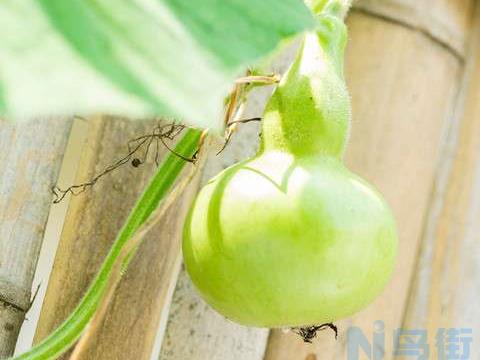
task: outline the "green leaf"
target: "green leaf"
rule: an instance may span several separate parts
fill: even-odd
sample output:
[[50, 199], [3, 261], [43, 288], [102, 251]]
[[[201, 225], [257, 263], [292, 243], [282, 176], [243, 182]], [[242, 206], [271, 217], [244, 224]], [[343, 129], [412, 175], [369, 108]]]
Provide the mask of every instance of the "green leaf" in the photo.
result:
[[278, 43], [300, 32], [315, 27], [315, 22], [311, 13], [301, 0], [202, 0], [49, 0], [27, 1], [5, 0], [0, 3], [0, 86], [3, 90], [4, 108], [3, 115], [16, 119], [48, 114], [86, 114], [99, 112], [125, 115], [130, 117], [169, 116], [182, 119], [194, 126], [218, 128], [223, 99], [235, 78], [245, 68], [274, 50]]

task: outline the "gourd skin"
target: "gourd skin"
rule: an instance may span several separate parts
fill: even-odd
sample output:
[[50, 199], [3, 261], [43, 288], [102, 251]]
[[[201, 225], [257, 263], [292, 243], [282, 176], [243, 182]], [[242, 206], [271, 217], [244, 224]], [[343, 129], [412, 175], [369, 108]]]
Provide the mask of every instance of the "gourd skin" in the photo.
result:
[[350, 116], [350, 104], [341, 69], [346, 33], [343, 23], [336, 17], [327, 13], [319, 18], [319, 31], [307, 35], [296, 59], [267, 104], [263, 120], [262, 143], [259, 153], [253, 158], [228, 168], [214, 178], [201, 190], [189, 213], [184, 228], [183, 251], [186, 268], [198, 290], [209, 304], [224, 316], [241, 324], [263, 327], [305, 326], [335, 321], [354, 313], [369, 304], [382, 290], [389, 278], [394, 266], [397, 242], [395, 225], [391, 212], [380, 194], [367, 183], [344, 167], [341, 159], [348, 135]]
[[394, 223], [386, 205], [378, 193], [362, 180], [347, 170], [338, 159], [326, 156], [310, 158], [295, 158], [288, 154], [272, 151], [228, 169], [209, 182], [200, 193], [190, 213], [185, 230], [183, 249], [186, 267], [194, 283], [208, 303], [224, 316], [241, 324], [264, 327], [302, 326], [330, 322], [349, 315], [362, 308], [377, 296], [389, 278], [394, 260], [396, 239]]

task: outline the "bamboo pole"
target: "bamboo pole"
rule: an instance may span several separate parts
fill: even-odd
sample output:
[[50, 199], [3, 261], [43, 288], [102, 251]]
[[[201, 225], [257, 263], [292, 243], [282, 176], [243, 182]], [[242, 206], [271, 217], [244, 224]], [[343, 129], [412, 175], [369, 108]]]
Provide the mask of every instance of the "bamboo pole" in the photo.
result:
[[[472, 12], [472, 0], [455, 2], [427, 1], [420, 2], [398, 1], [371, 1], [359, 2], [349, 16], [348, 23], [350, 36], [346, 64], [346, 77], [352, 97], [354, 115], [352, 133], [345, 162], [351, 169], [376, 185], [392, 206], [398, 225], [400, 241], [397, 265], [393, 278], [382, 295], [366, 309], [349, 319], [338, 322], [340, 332], [338, 342], [330, 333], [321, 333], [313, 345], [305, 344], [294, 334], [275, 330], [271, 333], [265, 359], [269, 360], [326, 359], [345, 359], [347, 348], [346, 329], [352, 325], [360, 327], [371, 342], [375, 320], [383, 321], [386, 344], [378, 350], [386, 351], [385, 358], [391, 357], [393, 331], [401, 325], [418, 249], [428, 208], [439, 155], [447, 132], [452, 124], [452, 113], [459, 86], [465, 49], [466, 37]], [[437, 33], [429, 26], [434, 21], [436, 28], [444, 28], [446, 34], [456, 33], [458, 41], [451, 44], [448, 37], [437, 39]], [[396, 17], [396, 9], [402, 9], [407, 13], [416, 13], [418, 19], [426, 18], [420, 26], [407, 17]]]
[[[152, 144], [148, 162], [137, 167], [132, 166], [129, 162], [108, 176], [103, 178], [87, 191], [71, 199], [54, 265], [35, 338], [37, 342], [45, 337], [69, 315], [78, 302], [96, 273], [109, 248], [131, 209], [153, 173], [155, 166], [153, 159], [156, 147]], [[160, 316], [167, 301], [171, 278], [178, 269], [179, 231], [190, 195], [186, 193], [174, 206], [166, 217], [143, 243], [117, 291], [99, 332], [83, 358], [88, 359], [149, 359], [153, 347]], [[103, 117], [98, 117], [90, 120], [87, 144], [81, 158], [76, 182], [82, 182], [93, 177], [125, 154], [127, 142], [135, 137], [151, 133], [156, 123], [133, 121]], [[168, 151], [161, 145], [160, 156]]]
[[462, 96], [458, 105], [457, 119], [460, 129], [458, 136], [451, 136], [449, 147], [444, 156], [445, 162], [437, 183], [432, 210], [419, 259], [408, 306], [402, 327], [427, 329], [429, 337], [431, 358], [442, 358], [435, 345], [438, 328], [465, 328], [473, 330], [470, 359], [480, 358], [480, 350], [476, 337], [480, 329], [480, 312], [477, 305], [480, 291], [480, 282], [478, 276], [480, 268], [480, 260], [478, 246], [480, 239], [480, 156], [480, 41], [480, 3], [477, 2], [474, 30], [471, 36], [471, 50], [468, 57]]
[[423, 34], [442, 46], [446, 47], [460, 58], [464, 57], [468, 38], [466, 35], [470, 31], [471, 17], [473, 10], [475, 0], [390, 0], [358, 0], [355, 4], [356, 10], [364, 12], [404, 26]]
[[30, 304], [32, 282], [52, 199], [51, 187], [56, 182], [71, 125], [71, 119], [40, 119], [16, 125], [5, 122], [0, 122], [0, 162], [2, 169], [0, 177], [0, 358], [12, 355], [19, 330]]

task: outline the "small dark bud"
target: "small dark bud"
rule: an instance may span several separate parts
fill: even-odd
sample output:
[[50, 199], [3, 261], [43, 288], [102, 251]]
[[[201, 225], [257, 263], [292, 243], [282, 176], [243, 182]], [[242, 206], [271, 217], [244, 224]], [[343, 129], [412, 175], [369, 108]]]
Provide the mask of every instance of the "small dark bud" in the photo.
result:
[[136, 158], [134, 158], [131, 162], [132, 166], [136, 168], [137, 167], [141, 165], [142, 163], [140, 159]]

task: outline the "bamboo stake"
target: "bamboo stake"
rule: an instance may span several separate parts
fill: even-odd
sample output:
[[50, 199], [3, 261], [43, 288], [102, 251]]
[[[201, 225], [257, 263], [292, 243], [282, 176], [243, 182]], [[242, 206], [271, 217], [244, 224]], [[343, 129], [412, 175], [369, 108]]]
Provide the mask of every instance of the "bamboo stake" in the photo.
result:
[[71, 119], [40, 119], [15, 125], [4, 121], [0, 123], [0, 163], [2, 167], [0, 174], [0, 340], [0, 358], [12, 355], [19, 330], [30, 304], [32, 282], [52, 199], [51, 187], [57, 178], [71, 126]]
[[464, 57], [467, 45], [467, 36], [464, 36], [470, 32], [471, 21], [475, 0], [455, 0], [451, 1], [439, 0], [360, 0], [355, 2], [355, 8], [360, 11], [370, 14], [401, 25], [422, 33], [436, 42], [444, 46], [457, 55], [460, 59]]
[[[475, 338], [480, 329], [480, 313], [477, 305], [480, 286], [478, 275], [480, 267], [480, 259], [478, 255], [480, 207], [480, 44], [480, 3], [477, 2], [474, 30], [471, 35], [471, 47], [463, 82], [462, 95], [458, 105], [456, 120], [461, 130], [450, 137], [450, 146], [444, 154], [445, 161], [438, 177], [433, 205], [417, 267], [416, 274], [403, 324], [404, 328], [419, 328], [427, 330], [430, 345], [436, 344], [436, 337], [440, 328], [464, 328], [472, 330], [473, 343], [468, 345], [471, 349], [470, 358], [477, 359], [480, 355], [480, 349], [477, 345]], [[437, 346], [430, 346], [431, 358], [441, 358]], [[458, 349], [463, 353], [465, 349]]]
[[179, 197], [183, 195], [187, 188], [197, 175], [199, 171], [203, 166], [205, 158], [203, 153], [201, 144], [199, 144], [199, 149], [196, 156], [198, 161], [195, 162], [195, 167], [189, 171], [188, 175], [181, 178], [178, 183], [165, 197], [141, 227], [134, 233], [129, 241], [120, 252], [112, 269], [111, 277], [106, 286], [105, 294], [100, 301], [98, 308], [89, 323], [83, 334], [72, 353], [70, 360], [79, 360], [88, 349], [89, 344], [100, 328], [114, 296], [116, 288], [118, 287], [124, 272], [125, 262], [135, 251], [141, 244], [146, 235], [163, 219], [166, 213]]
[[[78, 302], [98, 269], [117, 233], [154, 170], [156, 146], [154, 142], [150, 148], [149, 161], [135, 167], [130, 161], [108, 176], [103, 178], [85, 192], [71, 200], [54, 266], [36, 335], [36, 341], [46, 336], [61, 322], [65, 319]], [[116, 291], [113, 301], [99, 330], [82, 358], [89, 359], [148, 359], [153, 345], [160, 315], [166, 301], [170, 278], [178, 266], [179, 232], [189, 194], [188, 192], [172, 206], [166, 216], [149, 235], [140, 248], [137, 256], [133, 259], [129, 270]], [[77, 182], [88, 180], [124, 155], [127, 142], [135, 137], [151, 133], [156, 123], [99, 117], [91, 120], [87, 144], [77, 174]], [[168, 150], [160, 146], [160, 157]], [[142, 160], [142, 152], [136, 156]]]

